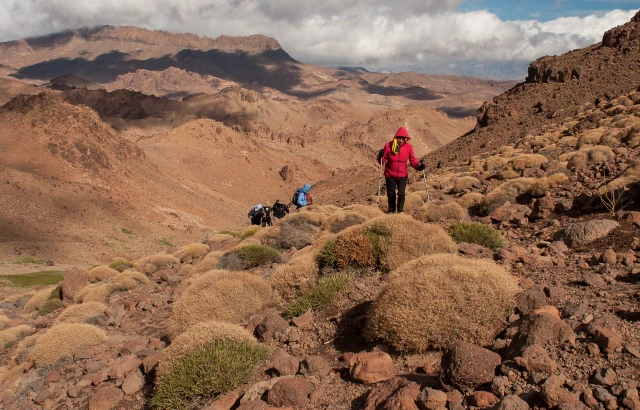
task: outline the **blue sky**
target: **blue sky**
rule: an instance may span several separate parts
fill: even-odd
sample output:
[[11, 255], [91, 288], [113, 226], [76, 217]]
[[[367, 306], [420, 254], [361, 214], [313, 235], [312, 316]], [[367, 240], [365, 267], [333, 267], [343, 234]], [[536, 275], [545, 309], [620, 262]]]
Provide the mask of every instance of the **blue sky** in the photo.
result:
[[583, 17], [592, 14], [602, 15], [608, 11], [616, 9], [630, 10], [631, 9], [640, 9], [640, 0], [519, 0], [510, 1], [498, 0], [468, 0], [459, 6], [459, 10], [463, 12], [479, 10], [486, 10], [495, 14], [503, 20], [525, 20], [534, 19], [543, 22], [549, 21], [561, 17], [569, 17], [574, 16]]

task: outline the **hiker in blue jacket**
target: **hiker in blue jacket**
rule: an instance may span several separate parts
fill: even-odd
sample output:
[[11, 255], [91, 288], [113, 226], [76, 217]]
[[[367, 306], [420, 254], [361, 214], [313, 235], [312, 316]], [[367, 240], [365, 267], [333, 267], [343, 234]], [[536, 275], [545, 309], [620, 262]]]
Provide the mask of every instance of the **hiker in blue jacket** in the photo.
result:
[[312, 198], [308, 193], [311, 188], [311, 184], [306, 184], [301, 188], [297, 189], [292, 199], [292, 204], [296, 206], [296, 211], [305, 206], [312, 205]]

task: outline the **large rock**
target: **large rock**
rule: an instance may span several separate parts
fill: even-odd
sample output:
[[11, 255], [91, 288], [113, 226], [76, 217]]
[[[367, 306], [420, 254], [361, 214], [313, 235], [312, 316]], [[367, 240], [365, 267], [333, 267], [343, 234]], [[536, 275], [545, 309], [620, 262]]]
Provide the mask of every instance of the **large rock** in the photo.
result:
[[573, 330], [565, 323], [555, 315], [548, 313], [532, 314], [520, 327], [516, 336], [515, 342], [517, 346], [522, 347], [538, 344], [544, 346], [547, 344], [560, 344], [567, 343], [574, 344], [577, 336]]
[[545, 292], [545, 287], [542, 285], [535, 285], [519, 293], [516, 297], [516, 303], [519, 311], [524, 315], [528, 314], [532, 311], [546, 305], [547, 303], [547, 296]]
[[60, 285], [61, 289], [61, 294], [64, 301], [68, 301], [73, 302], [75, 297], [79, 290], [83, 288], [88, 285], [88, 274], [83, 270], [76, 267], [72, 267], [65, 272], [65, 273], [62, 281]]
[[541, 373], [550, 374], [554, 373], [557, 368], [556, 364], [549, 356], [544, 348], [539, 345], [535, 344], [525, 348], [521, 356], [515, 359], [516, 363], [526, 369], [530, 373]]
[[423, 410], [440, 410], [445, 408], [448, 400], [447, 395], [445, 392], [439, 390], [426, 387], [420, 393], [417, 399], [418, 406]]
[[549, 408], [558, 406], [565, 404], [575, 403], [577, 399], [576, 395], [563, 387], [567, 379], [562, 375], [555, 375], [548, 378], [542, 386], [540, 392], [543, 399]]
[[529, 410], [530, 406], [524, 400], [519, 397], [515, 395], [508, 395], [503, 398], [498, 404], [493, 407], [493, 409], [498, 410]]
[[416, 383], [408, 380], [402, 377], [395, 377], [387, 381], [376, 386], [368, 392], [365, 399], [364, 410], [390, 410], [394, 409], [413, 410], [418, 410], [416, 404], [416, 400], [420, 392], [420, 386]]
[[120, 401], [124, 398], [124, 393], [119, 389], [113, 386], [105, 386], [100, 389], [90, 400], [88, 406], [88, 410], [110, 410], [116, 407]]
[[285, 351], [279, 348], [274, 354], [270, 362], [270, 370], [272, 370], [279, 376], [295, 375], [298, 371], [300, 363], [300, 359], [290, 355]]
[[277, 334], [285, 331], [289, 326], [288, 322], [275, 312], [269, 312], [261, 322], [257, 326], [255, 330], [255, 335], [260, 341], [265, 342], [269, 342], [275, 339]]
[[568, 241], [572, 247], [585, 245], [605, 236], [608, 234], [619, 225], [616, 221], [610, 220], [590, 220], [592, 221], [581, 222], [568, 225], [565, 229]]
[[353, 355], [349, 361], [350, 375], [353, 380], [361, 382], [365, 384], [371, 384], [387, 380], [395, 376], [395, 372], [392, 359], [387, 353], [377, 351], [375, 352], [364, 352]]
[[495, 376], [495, 369], [501, 365], [501, 359], [499, 355], [491, 351], [467, 342], [456, 342], [446, 351], [441, 360], [442, 372], [445, 382], [463, 391], [472, 391], [477, 387], [491, 382]]
[[305, 408], [307, 405], [307, 399], [314, 389], [313, 385], [308, 380], [299, 378], [292, 378], [279, 380], [269, 391], [267, 395], [267, 403], [272, 406], [277, 407], [283, 407], [290, 406], [294, 408]]

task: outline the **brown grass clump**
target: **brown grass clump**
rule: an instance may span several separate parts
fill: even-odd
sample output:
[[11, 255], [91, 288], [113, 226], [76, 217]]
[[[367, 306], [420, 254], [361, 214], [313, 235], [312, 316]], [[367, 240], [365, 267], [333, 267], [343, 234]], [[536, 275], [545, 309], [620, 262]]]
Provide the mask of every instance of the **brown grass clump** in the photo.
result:
[[568, 162], [568, 168], [574, 170], [585, 170], [592, 166], [602, 164], [613, 159], [616, 156], [610, 147], [598, 145], [590, 148], [582, 149], [570, 158]]
[[136, 261], [135, 264], [138, 270], [143, 273], [150, 274], [154, 273], [158, 268], [165, 267], [171, 267], [180, 263], [179, 259], [172, 255], [159, 253], [142, 258]]
[[536, 179], [532, 178], [518, 178], [506, 182], [494, 189], [485, 196], [483, 206], [488, 214], [508, 201], [515, 203], [517, 198], [528, 193], [533, 185], [536, 183]]
[[256, 225], [252, 225], [242, 230], [239, 237], [242, 240], [249, 238], [256, 234], [261, 228], [261, 227]]
[[459, 222], [471, 219], [470, 218], [466, 210], [461, 205], [456, 202], [428, 202], [416, 211], [414, 213], [416, 219], [423, 222], [437, 222], [441, 220]]
[[467, 194], [466, 194], [459, 198], [457, 202], [463, 209], [468, 209], [482, 203], [483, 199], [484, 199], [484, 195], [476, 192], [472, 192]]
[[463, 176], [453, 180], [453, 186], [451, 189], [451, 193], [461, 193], [479, 184], [479, 180], [477, 178], [470, 176]]
[[249, 342], [257, 344], [257, 340], [246, 330], [238, 325], [215, 321], [209, 321], [196, 324], [188, 329], [173, 340], [170, 346], [163, 351], [162, 358], [158, 366], [156, 374], [159, 381], [170, 373], [173, 367], [179, 360], [199, 347], [214, 340], [224, 340], [238, 342]]
[[269, 284], [276, 290], [283, 299], [288, 300], [292, 300], [299, 295], [307, 291], [315, 285], [318, 279], [319, 271], [316, 259], [317, 257], [317, 251], [313, 251], [297, 254], [286, 264], [280, 265], [271, 276], [268, 280]]
[[191, 259], [198, 259], [205, 255], [209, 250], [209, 245], [204, 244], [200, 243], [191, 243], [182, 248], [174, 254], [181, 262]]
[[29, 300], [25, 305], [25, 309], [36, 310], [45, 304], [48, 300], [55, 286], [50, 286], [37, 291]]
[[274, 292], [267, 282], [256, 276], [245, 272], [213, 271], [196, 278], [184, 291], [181, 297], [174, 306], [169, 326], [172, 340], [191, 326], [206, 321], [214, 320], [238, 324], [242, 324], [250, 315], [275, 302]]
[[25, 325], [20, 325], [18, 326], [12, 327], [2, 331], [0, 331], [0, 349], [2, 349], [9, 344], [12, 344], [20, 338], [35, 333], [37, 330], [33, 327]]
[[100, 283], [90, 284], [79, 290], [74, 299], [76, 303], [98, 302], [102, 303], [105, 302], [106, 298], [113, 292], [111, 286], [106, 282]]
[[105, 281], [115, 276], [117, 276], [120, 272], [105, 265], [101, 266], [98, 266], [90, 270], [88, 274], [88, 280], [93, 283]]
[[97, 302], [88, 302], [82, 304], [70, 306], [63, 311], [56, 319], [55, 323], [82, 323], [89, 317], [106, 313], [107, 308], [104, 304]]
[[421, 257], [406, 264], [391, 274], [388, 284], [377, 297], [370, 311], [365, 333], [370, 340], [382, 340], [401, 352], [423, 352], [429, 349], [443, 349], [453, 341], [462, 340], [481, 345], [489, 344], [500, 330], [505, 317], [513, 306], [515, 294], [519, 291], [517, 284], [505, 269], [490, 260], [467, 259], [458, 255], [439, 254]]
[[322, 225], [328, 217], [324, 214], [308, 211], [307, 212], [293, 213], [289, 214], [278, 223], [279, 230], [276, 237], [273, 240], [273, 246], [282, 249], [288, 249], [292, 247], [300, 249], [313, 243], [320, 231]]
[[548, 159], [544, 155], [536, 154], [520, 154], [510, 159], [508, 164], [513, 170], [521, 171], [527, 168], [538, 168], [542, 165], [547, 163]]
[[367, 218], [357, 213], [353, 212], [344, 211], [340, 211], [332, 214], [323, 224], [322, 229], [330, 231], [332, 233], [337, 233], [351, 226], [360, 224], [366, 221]]
[[64, 356], [71, 355], [78, 349], [85, 349], [105, 342], [107, 339], [105, 332], [94, 326], [86, 324], [74, 323], [62, 323], [54, 326], [38, 338], [33, 348], [29, 353], [29, 360], [35, 361], [37, 365], [48, 364], [54, 363]]
[[236, 240], [235, 239], [235, 237], [229, 234], [227, 234], [217, 233], [207, 240], [212, 243], [219, 243]]
[[350, 211], [348, 212], [353, 212], [362, 216], [368, 219], [371, 219], [385, 215], [378, 207], [360, 204], [355, 205], [351, 205], [344, 208], [344, 212]]
[[200, 261], [188, 272], [188, 276], [194, 276], [216, 269], [217, 266], [224, 253], [223, 251], [214, 251], [209, 253]]
[[135, 271], [128, 270], [118, 274], [107, 281], [88, 285], [83, 288], [75, 295], [75, 303], [97, 302], [104, 303], [109, 296], [115, 292], [131, 290], [141, 284], [145, 284], [149, 283], [149, 279], [142, 273]]
[[10, 321], [9, 319], [4, 313], [0, 312], [0, 329], [2, 329], [6, 327], [9, 323]]
[[627, 168], [619, 175], [607, 184], [599, 188], [599, 193], [602, 194], [615, 190], [619, 190], [629, 186], [640, 181], [640, 162], [631, 165]]
[[603, 128], [592, 129], [587, 131], [583, 133], [578, 137], [577, 146], [579, 149], [586, 146], [592, 146], [597, 145], [603, 136], [605, 129]]

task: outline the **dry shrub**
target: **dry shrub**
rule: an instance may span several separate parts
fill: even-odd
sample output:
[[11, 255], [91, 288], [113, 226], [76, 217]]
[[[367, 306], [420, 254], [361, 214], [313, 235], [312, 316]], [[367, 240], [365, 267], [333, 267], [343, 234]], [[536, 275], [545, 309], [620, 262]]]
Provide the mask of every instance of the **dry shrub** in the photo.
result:
[[97, 302], [88, 302], [82, 304], [70, 306], [63, 311], [56, 319], [55, 323], [82, 323], [88, 318], [92, 316], [106, 314], [107, 308], [104, 304]]
[[[258, 241], [261, 244], [267, 244], [271, 240], [278, 235], [279, 230], [279, 226], [275, 225], [276, 226], [266, 227], [261, 229], [254, 234], [250, 239]], [[273, 221], [276, 218], [272, 218]]]
[[372, 340], [382, 340], [401, 352], [423, 352], [429, 349], [442, 349], [454, 341], [460, 340], [482, 345], [490, 343], [499, 331], [505, 318], [514, 304], [514, 297], [520, 288], [505, 269], [490, 260], [467, 259], [458, 255], [439, 254], [425, 256], [407, 263], [391, 274], [388, 284], [377, 297], [370, 311], [365, 331], [367, 337]]
[[248, 317], [265, 307], [275, 303], [274, 292], [267, 282], [256, 276], [245, 272], [213, 271], [196, 278], [184, 291], [182, 295], [174, 306], [169, 326], [172, 339], [176, 337], [190, 327], [198, 323], [214, 320], [238, 324], [242, 324]]
[[548, 179], [547, 180], [550, 186], [556, 186], [564, 184], [568, 182], [569, 182], [569, 178], [566, 174], [562, 172], [556, 171], [556, 172], [544, 178]]
[[507, 145], [505, 146], [500, 146], [498, 150], [499, 154], [503, 155], [507, 155], [511, 156], [514, 152], [515, 151], [515, 147]]
[[562, 138], [558, 141], [558, 145], [561, 145], [569, 147], [576, 148], [578, 145], [578, 138], [576, 137], [567, 136]]
[[105, 265], [101, 266], [97, 266], [89, 271], [88, 276], [88, 280], [93, 283], [105, 281], [113, 277], [118, 275], [120, 272]]
[[451, 193], [461, 193], [479, 184], [479, 180], [477, 178], [470, 176], [463, 176], [453, 180], [453, 186], [451, 189]]
[[136, 287], [141, 284], [148, 284], [149, 280], [146, 276], [136, 271], [129, 270], [124, 272], [123, 272], [109, 280], [109, 283], [115, 287], [115, 291], [121, 290], [124, 291], [132, 289]]
[[515, 203], [520, 196], [527, 195], [532, 187], [536, 183], [536, 179], [532, 178], [518, 178], [506, 182], [494, 189], [485, 196], [482, 206], [486, 213], [489, 213], [496, 209], [507, 201]]
[[113, 277], [107, 281], [88, 285], [83, 288], [75, 295], [75, 303], [97, 302], [104, 303], [109, 296], [115, 292], [120, 291], [125, 291], [130, 290], [136, 287], [140, 284], [145, 284], [149, 283], [149, 279], [143, 274], [136, 271], [128, 270]]
[[212, 243], [219, 243], [236, 240], [235, 239], [233, 235], [227, 234], [217, 233], [207, 240]]
[[510, 159], [508, 164], [512, 169], [516, 170], [521, 171], [527, 168], [538, 168], [542, 165], [547, 163], [548, 159], [544, 155], [536, 154], [522, 154], [514, 157]]
[[78, 349], [85, 349], [106, 342], [107, 338], [105, 332], [94, 326], [86, 324], [74, 323], [63, 323], [54, 326], [38, 338], [33, 348], [29, 353], [29, 360], [35, 361], [37, 365], [48, 364], [54, 363], [64, 356], [71, 355]]
[[224, 253], [223, 251], [214, 251], [209, 253], [201, 260], [188, 272], [188, 276], [194, 276], [216, 269], [217, 266]]
[[0, 313], [0, 329], [2, 329], [6, 327], [9, 323], [10, 321], [8, 317], [3, 313]]
[[76, 303], [98, 302], [102, 303], [105, 302], [106, 298], [112, 293], [112, 287], [106, 282], [101, 283], [90, 284], [79, 290], [74, 299]]
[[174, 254], [181, 262], [191, 259], [198, 259], [205, 255], [209, 250], [209, 245], [204, 244], [200, 243], [192, 243], [187, 245]]
[[498, 179], [503, 180], [508, 180], [518, 178], [521, 176], [522, 172], [513, 170], [511, 169], [505, 169], [507, 170], [502, 170], [498, 175]]
[[35, 333], [37, 330], [33, 327], [25, 325], [20, 325], [18, 326], [12, 327], [2, 331], [0, 331], [0, 350], [4, 348], [8, 344], [12, 344], [20, 338]]
[[334, 205], [311, 205], [301, 208], [300, 212], [309, 212], [327, 215], [330, 215], [336, 212], [341, 210], [341, 208]]
[[640, 162], [631, 165], [622, 172], [622, 173], [605, 185], [601, 186], [599, 189], [599, 194], [604, 194], [611, 191], [623, 189], [628, 186], [632, 184], [636, 183], [640, 181]]
[[416, 211], [414, 213], [416, 219], [423, 222], [437, 222], [442, 220], [460, 222], [470, 219], [468, 213], [461, 205], [456, 202], [428, 202]]
[[239, 237], [241, 241], [242, 240], [249, 238], [256, 234], [261, 228], [261, 227], [256, 225], [252, 225], [242, 230]]
[[349, 211], [360, 215], [368, 219], [371, 219], [382, 216], [385, 214], [377, 207], [361, 204], [357, 204], [353, 205], [344, 208], [345, 212]]
[[323, 224], [322, 227], [323, 230], [327, 230], [333, 233], [337, 233], [351, 226], [360, 224], [369, 219], [355, 212], [343, 211], [333, 213]]
[[622, 142], [626, 143], [630, 148], [635, 148], [640, 146], [640, 125], [636, 125], [627, 129], [622, 132], [621, 138]]
[[136, 265], [133, 263], [123, 258], [116, 258], [114, 261], [109, 264], [109, 268], [113, 269], [119, 272], [123, 272], [126, 270], [131, 269], [135, 269]]
[[587, 145], [594, 146], [592, 145], [597, 145], [603, 136], [605, 129], [603, 128], [595, 128], [597, 129], [592, 129], [585, 132], [581, 134], [578, 138], [577, 144], [577, 148], [581, 149], [583, 147]]
[[317, 257], [317, 251], [303, 253], [295, 256], [286, 264], [280, 265], [274, 272], [268, 280], [270, 284], [284, 300], [291, 300], [308, 290], [316, 284], [319, 275], [319, 271], [316, 259]]
[[293, 213], [288, 215], [279, 222], [279, 230], [278, 235], [274, 240], [274, 246], [281, 249], [288, 249], [293, 247], [300, 249], [313, 243], [320, 231], [323, 224], [327, 217], [326, 215], [314, 212], [302, 212], [298, 213]]
[[159, 253], [142, 258], [136, 261], [135, 264], [139, 271], [147, 274], [151, 274], [155, 272], [158, 268], [165, 267], [171, 267], [180, 263], [179, 259], [172, 255]]
[[457, 200], [457, 202], [462, 208], [467, 209], [476, 206], [482, 202], [485, 196], [476, 192], [472, 192], [464, 195]]
[[224, 340], [236, 342], [249, 342], [257, 344], [257, 340], [246, 330], [238, 325], [215, 321], [209, 321], [196, 324], [188, 329], [173, 340], [169, 347], [164, 350], [156, 373], [158, 380], [161, 380], [169, 374], [174, 366], [179, 360], [199, 347], [214, 340]]
[[55, 286], [50, 286], [37, 291], [29, 300], [25, 305], [25, 309], [36, 310], [42, 306], [48, 301], [52, 291], [57, 287]]
[[602, 164], [613, 159], [615, 155], [611, 148], [607, 146], [602, 146], [598, 145], [590, 148], [582, 149], [570, 158], [568, 162], [568, 168], [574, 170], [585, 170], [592, 166]]
[[502, 168], [508, 163], [508, 159], [504, 158], [500, 156], [496, 155], [497, 156], [492, 156], [485, 159], [477, 160], [472, 162], [472, 167], [475, 171], [482, 172], [482, 171], [487, 172], [492, 172]]

